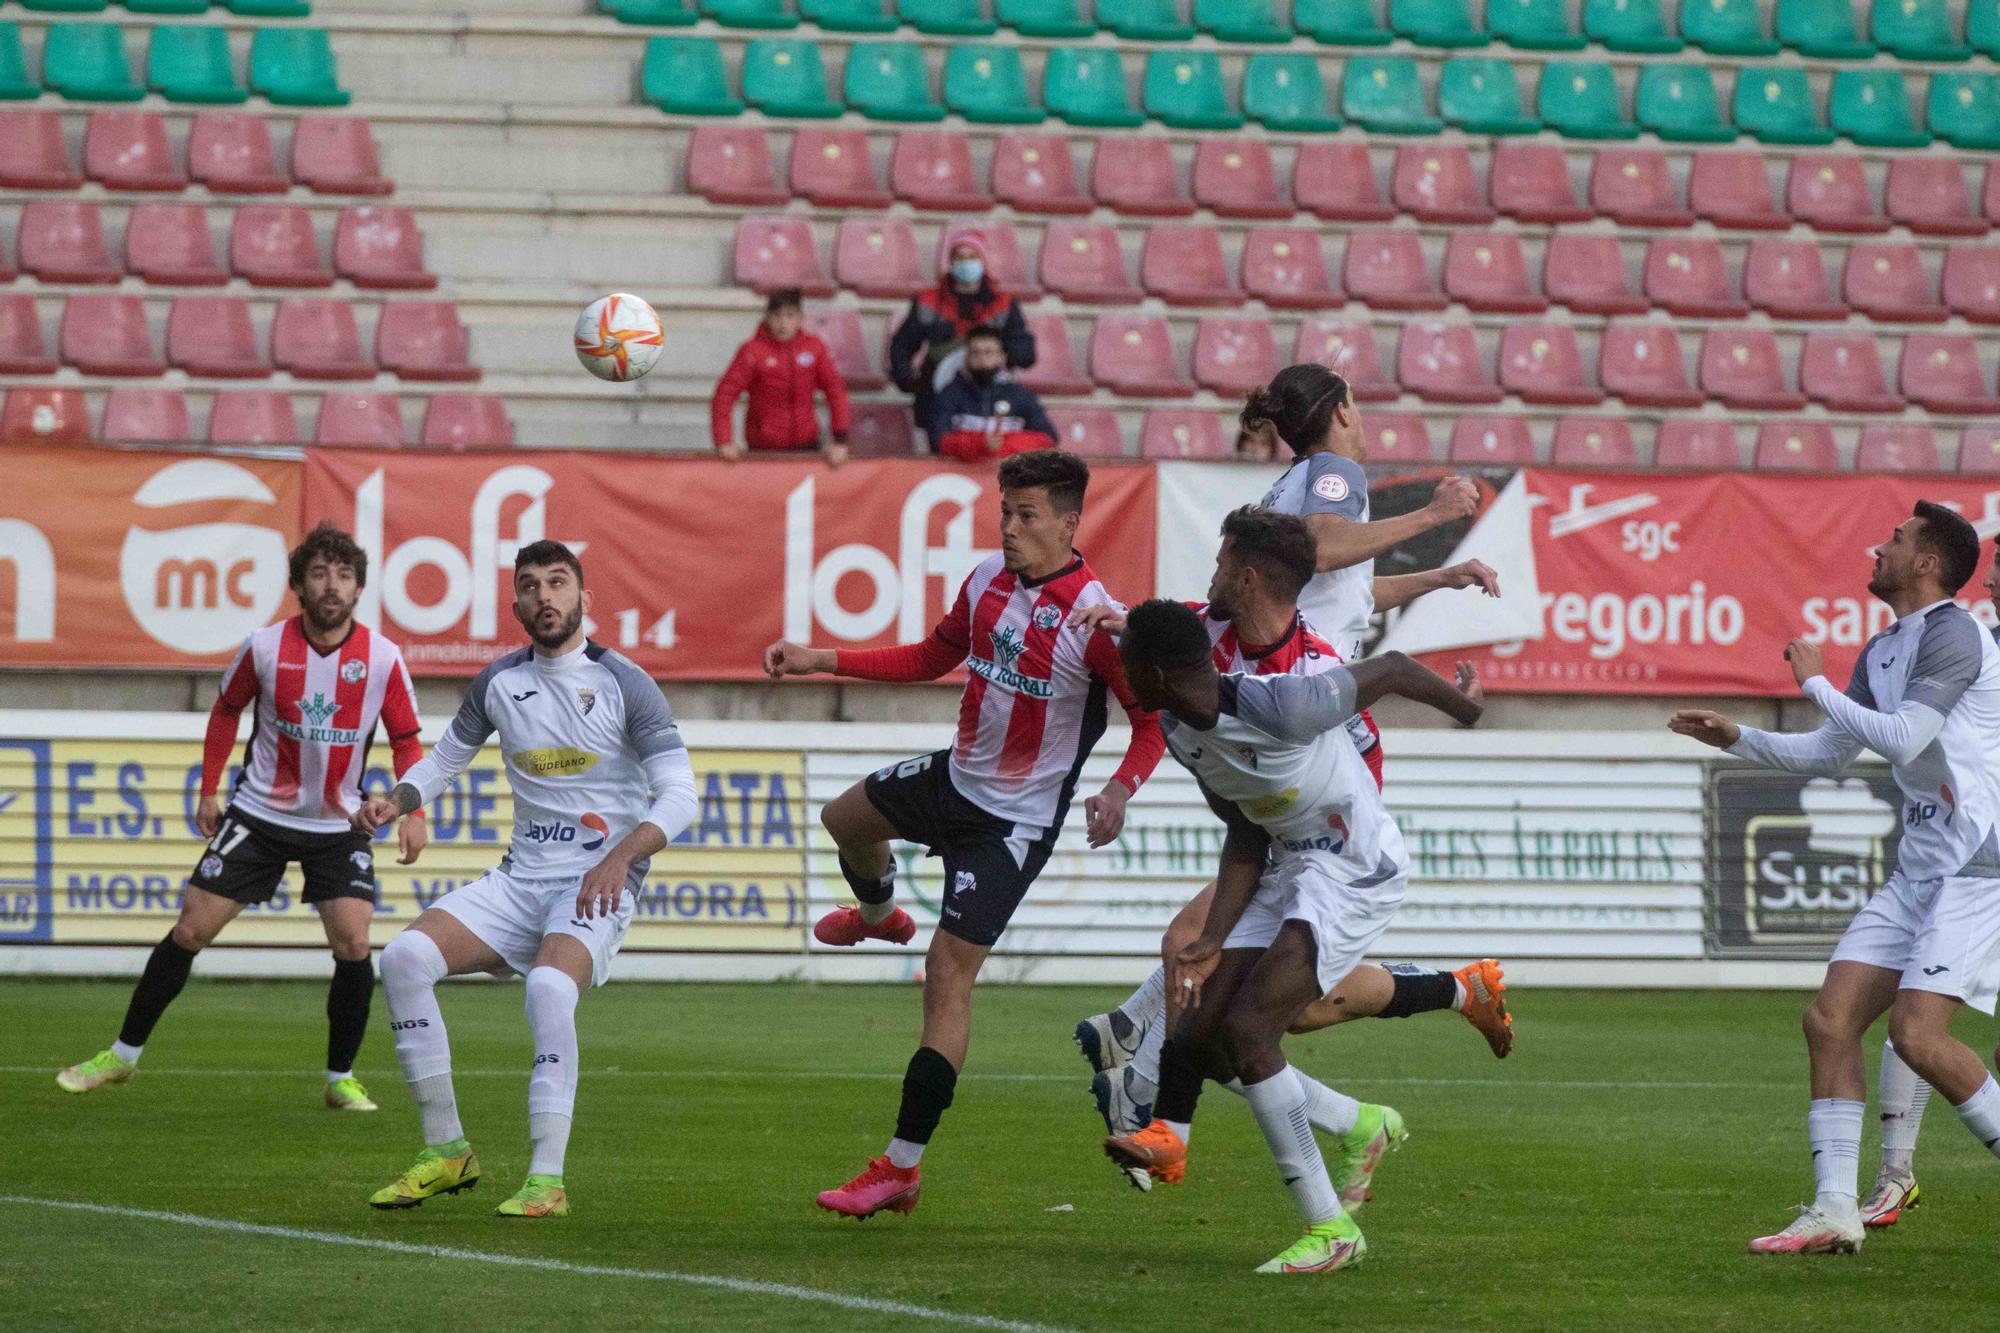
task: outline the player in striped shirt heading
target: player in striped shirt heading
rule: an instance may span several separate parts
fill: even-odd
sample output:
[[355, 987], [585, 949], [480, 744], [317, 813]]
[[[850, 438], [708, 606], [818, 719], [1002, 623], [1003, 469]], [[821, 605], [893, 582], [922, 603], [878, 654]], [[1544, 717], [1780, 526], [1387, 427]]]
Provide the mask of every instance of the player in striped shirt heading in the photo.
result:
[[1085, 759], [1106, 727], [1106, 694], [1115, 695], [1131, 719], [1132, 737], [1117, 775], [1085, 802], [1088, 843], [1104, 847], [1122, 831], [1126, 802], [1155, 767], [1165, 747], [1156, 717], [1138, 706], [1108, 635], [1068, 625], [1072, 609], [1112, 601], [1073, 543], [1088, 480], [1088, 466], [1074, 455], [1045, 450], [1010, 456], [999, 465], [1002, 552], [975, 567], [950, 611], [921, 643], [871, 651], [813, 649], [781, 640], [766, 650], [765, 668], [773, 678], [820, 673], [889, 681], [933, 680], [965, 662], [970, 674], [951, 747], [881, 770], [830, 802], [821, 814], [859, 907], [837, 909], [815, 924], [820, 942], [850, 946], [868, 937], [906, 944], [916, 932], [913, 920], [893, 903], [892, 838], [923, 844], [942, 859], [943, 891], [939, 925], [925, 958], [924, 1036], [906, 1071], [896, 1132], [887, 1150], [845, 1186], [818, 1195], [821, 1207], [860, 1218], [887, 1209], [908, 1213], [918, 1202], [918, 1160], [951, 1099], [970, 1039], [972, 986], [985, 959], [1051, 852]]
[[[353, 619], [367, 575], [367, 555], [347, 533], [322, 522], [290, 554], [289, 577], [301, 614], [250, 634], [225, 673], [208, 721], [196, 824], [209, 842], [185, 887], [179, 919], [153, 951], [135, 988], [118, 1038], [108, 1049], [58, 1075], [58, 1086], [73, 1093], [129, 1079], [158, 1019], [184, 986], [196, 954], [248, 905], [271, 902], [288, 865], [297, 862], [303, 874], [303, 901], [317, 909], [335, 959], [327, 1006], [329, 1025], [325, 1103], [336, 1110], [376, 1110], [351, 1068], [365, 1033], [374, 983], [368, 935], [377, 893], [370, 838], [350, 829], [378, 721], [387, 733], [398, 778], [422, 757], [414, 692], [400, 652], [393, 643]], [[226, 810], [216, 795], [245, 710], [252, 710], [252, 728]], [[398, 828], [400, 864], [413, 864], [429, 838], [421, 811], [412, 810]]]

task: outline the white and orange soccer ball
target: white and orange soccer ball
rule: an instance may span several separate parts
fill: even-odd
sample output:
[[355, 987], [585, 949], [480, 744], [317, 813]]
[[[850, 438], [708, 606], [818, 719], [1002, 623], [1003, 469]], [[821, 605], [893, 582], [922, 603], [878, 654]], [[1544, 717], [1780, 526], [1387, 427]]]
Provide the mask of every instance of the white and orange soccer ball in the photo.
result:
[[657, 313], [645, 300], [631, 294], [615, 293], [592, 302], [581, 311], [575, 326], [575, 351], [585, 368], [599, 378], [617, 383], [640, 379], [654, 367], [664, 348], [664, 332]]

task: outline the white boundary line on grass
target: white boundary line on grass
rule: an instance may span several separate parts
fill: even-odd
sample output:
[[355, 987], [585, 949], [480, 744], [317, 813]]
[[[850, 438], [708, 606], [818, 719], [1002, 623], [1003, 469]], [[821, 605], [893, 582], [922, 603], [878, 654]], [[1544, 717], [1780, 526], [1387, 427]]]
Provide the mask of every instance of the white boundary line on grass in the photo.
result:
[[65, 1210], [297, 1241], [372, 1249], [396, 1254], [480, 1263], [572, 1275], [656, 1281], [723, 1290], [745, 1295], [782, 1297], [858, 1311], [911, 1317], [933, 1323], [958, 1325], [1018, 1333], [1067, 1333], [1058, 1327], [982, 1315], [961, 1313], [890, 1300], [849, 1295], [788, 1284], [704, 1274], [581, 1264], [541, 1257], [513, 1255], [221, 1219], [192, 1214], [16, 1195], [0, 1195], [0, 1204]]

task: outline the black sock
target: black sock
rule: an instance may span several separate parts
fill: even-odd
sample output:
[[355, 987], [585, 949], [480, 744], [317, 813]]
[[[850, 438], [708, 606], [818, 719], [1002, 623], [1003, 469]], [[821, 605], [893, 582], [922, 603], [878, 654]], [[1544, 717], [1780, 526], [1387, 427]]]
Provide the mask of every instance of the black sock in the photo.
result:
[[119, 1037], [120, 1042], [139, 1048], [145, 1044], [158, 1020], [183, 987], [189, 975], [195, 953], [179, 946], [169, 933], [153, 950], [131, 998]]
[[374, 985], [372, 959], [365, 957], [357, 960], [336, 960], [327, 996], [328, 1040], [327, 1071], [332, 1072], [351, 1072], [366, 1031]]
[[1156, 1119], [1178, 1123], [1191, 1123], [1202, 1088], [1202, 1074], [1188, 1058], [1184, 1046], [1170, 1038], [1164, 1044], [1160, 1058], [1160, 1076], [1153, 1106], [1153, 1114]]
[[1434, 971], [1404, 964], [1387, 967], [1392, 976], [1394, 989], [1391, 1001], [1376, 1017], [1385, 1019], [1406, 1017], [1421, 1013], [1455, 1007], [1457, 983], [1452, 973]]
[[895, 1136], [910, 1143], [927, 1144], [945, 1111], [952, 1104], [957, 1072], [942, 1054], [930, 1047], [921, 1047], [913, 1056], [906, 1070]]
[[892, 857], [887, 873], [877, 879], [861, 875], [850, 866], [843, 857], [838, 857], [839, 866], [844, 878], [860, 903], [875, 904], [887, 902], [893, 897], [895, 865]]

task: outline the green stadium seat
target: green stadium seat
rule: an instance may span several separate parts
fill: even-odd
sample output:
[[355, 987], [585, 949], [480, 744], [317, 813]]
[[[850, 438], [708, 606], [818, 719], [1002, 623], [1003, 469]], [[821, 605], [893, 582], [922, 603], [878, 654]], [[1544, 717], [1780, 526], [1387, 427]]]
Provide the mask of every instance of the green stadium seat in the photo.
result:
[[1213, 51], [1155, 51], [1148, 57], [1144, 83], [1144, 108], [1148, 116], [1173, 128], [1217, 130], [1241, 128], [1245, 118], [1231, 107], [1217, 56]]
[[1871, 35], [1877, 44], [1905, 60], [1960, 61], [1970, 59], [1972, 48], [1957, 39], [1947, 0], [1873, 0], [1871, 11]]
[[103, 12], [108, 6], [109, 0], [22, 0], [23, 6], [30, 11], [39, 12], [81, 14]]
[[844, 107], [830, 97], [819, 49], [813, 41], [798, 39], [756, 39], [745, 50], [742, 71], [742, 99], [770, 116], [813, 119], [833, 119], [844, 113]]
[[1849, 0], [1778, 0], [1776, 32], [1780, 42], [1805, 56], [1824, 59], [1859, 60], [1871, 59], [1876, 53], [1875, 44], [1861, 36]]
[[1002, 24], [1025, 36], [1052, 38], [1072, 38], [1095, 36], [1097, 24], [1084, 13], [1083, 6], [1086, 0], [998, 0], [998, 18]]
[[1480, 27], [1467, 0], [1390, 0], [1390, 25], [1395, 32], [1421, 46], [1448, 48], [1473, 48], [1485, 46], [1491, 41], [1491, 35]]
[[1100, 27], [1109, 29], [1121, 38], [1138, 41], [1181, 41], [1191, 39], [1196, 31], [1194, 25], [1181, 19], [1177, 0], [1097, 0], [1097, 15]]
[[173, 102], [233, 104], [247, 101], [247, 90], [237, 82], [225, 28], [203, 25], [160, 26], [153, 30], [148, 63], [147, 86]]
[[1893, 69], [1843, 70], [1834, 75], [1829, 115], [1834, 130], [1861, 145], [1875, 147], [1926, 147], [1932, 136], [1915, 123], [1901, 75]]
[[1245, 116], [1271, 130], [1285, 132], [1331, 132], [1339, 129], [1343, 122], [1329, 105], [1318, 58], [1309, 54], [1262, 53], [1251, 56], [1246, 64], [1242, 94]]
[[1819, 119], [1805, 69], [1798, 67], [1771, 65], [1745, 68], [1738, 70], [1733, 107], [1733, 119], [1738, 127], [1766, 143], [1805, 145], [1831, 144], [1837, 135]]
[[1927, 120], [1931, 132], [1946, 139], [1956, 147], [1971, 150], [2000, 150], [2000, 77], [1986, 72], [1957, 72], [1932, 76], [1927, 103]]
[[[642, 67], [642, 90], [645, 100], [672, 114], [724, 117], [735, 117], [744, 111], [744, 102], [731, 95], [719, 45], [705, 37], [655, 37], [648, 41]], [[746, 86], [749, 80], [750, 56], [745, 54]]]
[[1543, 66], [1538, 88], [1537, 111], [1544, 124], [1566, 137], [1582, 139], [1623, 140], [1637, 138], [1640, 128], [1625, 118], [1615, 77], [1609, 65], [1580, 62], [1551, 62]]
[[1493, 36], [1517, 49], [1553, 51], [1579, 50], [1588, 45], [1588, 38], [1570, 27], [1564, 0], [1489, 0], [1486, 17], [1488, 29]]
[[902, 122], [928, 122], [944, 119], [946, 109], [931, 97], [923, 48], [914, 42], [864, 42], [855, 44], [848, 52], [845, 76], [845, 99], [849, 107], [872, 119]]
[[254, 34], [250, 54], [250, 90], [282, 105], [341, 106], [348, 104], [351, 95], [339, 86], [336, 63], [326, 30], [314, 28], [262, 28]]
[[1195, 0], [1194, 16], [1197, 26], [1220, 41], [1251, 44], [1285, 44], [1291, 41], [1294, 32], [1279, 19], [1274, 0]]
[[1294, 0], [1293, 21], [1296, 30], [1323, 44], [1345, 46], [1374, 46], [1391, 44], [1395, 35], [1376, 20], [1375, 0]]
[[[210, 0], [125, 0], [125, 9], [134, 14], [184, 16], [205, 14], [210, 6]], [[308, 7], [301, 3], [300, 8], [303, 13]]]
[[1133, 128], [1144, 122], [1144, 113], [1132, 107], [1127, 94], [1124, 71], [1117, 50], [1107, 47], [1061, 47], [1050, 52], [1044, 75], [1044, 103], [1050, 112], [1072, 125], [1111, 128]]
[[1969, 0], [1967, 21], [1968, 41], [1977, 49], [1995, 60], [2000, 62], [2000, 0]]
[[700, 15], [694, 0], [600, 0], [601, 8], [622, 23], [645, 26], [668, 27], [692, 26], [699, 21]]
[[115, 101], [136, 101], [144, 98], [144, 89], [133, 80], [125, 51], [122, 30], [115, 24], [59, 22], [48, 27], [43, 50], [43, 78], [49, 88], [72, 100]]
[[902, 21], [893, 13], [887, 11], [882, 0], [800, 0], [800, 11], [803, 17], [810, 19], [821, 29], [842, 32], [877, 33], [895, 31]]
[[1439, 110], [1446, 123], [1469, 133], [1491, 135], [1535, 134], [1541, 129], [1541, 121], [1525, 111], [1512, 65], [1501, 59], [1464, 57], [1446, 61], [1439, 80]]
[[899, 0], [898, 11], [903, 22], [913, 25], [921, 32], [937, 35], [982, 36], [994, 34], [1000, 25], [994, 20], [987, 17], [978, 0]]
[[18, 28], [13, 22], [0, 22], [0, 100], [32, 100], [38, 98], [42, 91], [40, 85], [29, 77]]
[[947, 56], [943, 89], [946, 106], [969, 121], [993, 124], [1041, 124], [1047, 114], [1031, 94], [1017, 46], [995, 43], [954, 45]]
[[1654, 54], [1668, 54], [1680, 51], [1685, 43], [1669, 29], [1660, 0], [1584, 0], [1583, 29], [1587, 36], [1614, 51]]
[[1408, 57], [1370, 57], [1352, 57], [1346, 64], [1342, 85], [1342, 115], [1374, 132], [1427, 135], [1442, 132], [1443, 120], [1429, 114], [1416, 62]]
[[700, 14], [727, 28], [759, 30], [790, 30], [799, 24], [799, 17], [786, 8], [783, 0], [700, 0]]
[[1680, 14], [1682, 36], [1705, 51], [1715, 54], [1747, 56], [1775, 55], [1780, 49], [1780, 42], [1765, 34], [1757, 0], [1682, 0]]
[[309, 16], [310, 12], [309, 0], [227, 0], [227, 8], [233, 14], [243, 17], [290, 18]]
[[1647, 65], [1641, 72], [1636, 97], [1636, 111], [1639, 124], [1666, 140], [1693, 142], [1728, 142], [1737, 138], [1736, 128], [1723, 120], [1710, 69], [1700, 64]]

